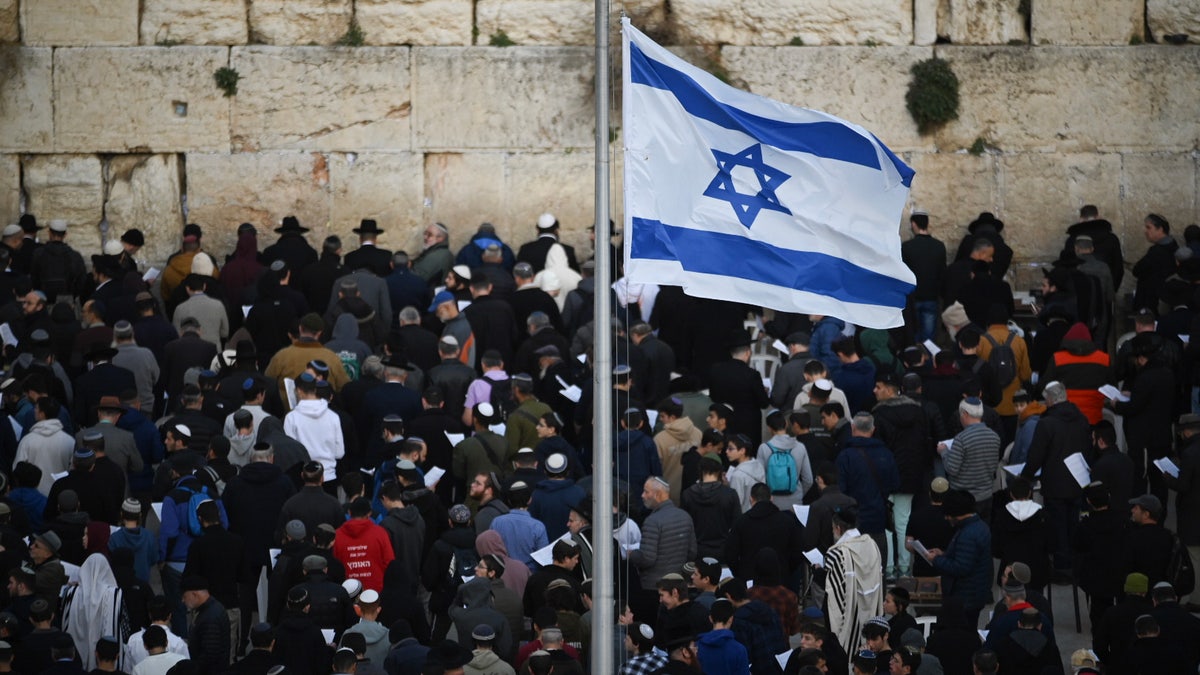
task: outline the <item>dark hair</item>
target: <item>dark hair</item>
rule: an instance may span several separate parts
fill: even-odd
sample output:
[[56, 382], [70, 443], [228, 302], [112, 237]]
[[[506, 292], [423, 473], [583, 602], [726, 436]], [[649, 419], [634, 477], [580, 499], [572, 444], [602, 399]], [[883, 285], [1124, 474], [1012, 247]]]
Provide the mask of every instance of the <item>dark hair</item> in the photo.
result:
[[701, 475], [719, 475], [723, 473], [724, 467], [721, 461], [711, 456], [702, 456], [698, 463], [698, 468]]
[[564, 425], [560, 416], [555, 411], [549, 411], [541, 416], [540, 419], [545, 426], [554, 429], [555, 433], [560, 435], [563, 431]]
[[750, 492], [750, 497], [757, 503], [770, 501], [771, 495], [771, 489], [764, 483], [759, 482], [753, 485]]
[[981, 338], [980, 332], [975, 330], [961, 330], [957, 336], [957, 342], [960, 347], [971, 349], [976, 348], [979, 346]]
[[47, 420], [59, 418], [61, 409], [61, 404], [51, 396], [47, 395], [38, 399], [37, 404], [37, 408], [44, 416]]
[[271, 642], [275, 640], [276, 634], [274, 629], [269, 627], [265, 630], [250, 630], [250, 643], [255, 648], [260, 648], [264, 649], [270, 647]]
[[351, 471], [341, 476], [340, 480], [342, 488], [346, 495], [356, 495], [362, 492], [364, 484], [363, 474], [357, 471]]
[[731, 418], [732, 412], [730, 408], [724, 404], [720, 403], [714, 403], [709, 406], [708, 410], [716, 415], [719, 419], [728, 420]]
[[802, 429], [809, 430], [812, 425], [812, 417], [808, 410], [794, 410], [788, 414], [788, 424], [798, 426]]
[[151, 622], [158, 621], [166, 621], [172, 616], [172, 604], [162, 595], [154, 595], [146, 602], [147, 613]]
[[335, 673], [348, 673], [357, 661], [357, 656], [353, 649], [343, 647], [335, 652], [332, 658], [332, 671]]
[[889, 629], [878, 624], [869, 622], [864, 625], [861, 630], [861, 634], [864, 639], [868, 640], [881, 638], [889, 634]]
[[1080, 218], [1095, 219], [1099, 217], [1099, 209], [1094, 205], [1089, 204], [1081, 207], [1079, 213]]
[[723, 447], [725, 440], [725, 435], [721, 432], [712, 429], [703, 430], [701, 437], [701, 445], [715, 445]]
[[857, 526], [859, 517], [858, 508], [853, 505], [844, 505], [846, 506], [835, 507], [833, 511], [832, 518], [833, 523], [839, 526], [844, 530], [848, 530]]
[[857, 350], [855, 344], [854, 339], [850, 337], [843, 337], [834, 341], [831, 346], [836, 354], [848, 356], [856, 354]]
[[916, 226], [920, 230], [927, 230], [929, 225], [929, 215], [922, 213], [914, 213], [910, 215], [910, 222]]
[[1156, 228], [1160, 230], [1165, 234], [1170, 234], [1170, 226], [1168, 221], [1162, 216], [1154, 213], [1151, 213], [1146, 216], [1145, 220], [1150, 223]]
[[714, 624], [719, 622], [724, 623], [730, 621], [733, 617], [735, 610], [733, 603], [725, 599], [719, 599], [712, 603], [709, 612], [709, 617]]
[[357, 497], [350, 503], [349, 510], [350, 516], [354, 518], [361, 518], [369, 515], [371, 511], [371, 501], [364, 497]]
[[201, 523], [220, 523], [220, 514], [218, 506], [216, 502], [212, 500], [205, 500], [196, 507], [196, 514]]
[[160, 625], [152, 624], [145, 629], [142, 640], [144, 647], [148, 650], [158, 648], [166, 648], [168, 644], [166, 632]]
[[381, 486], [379, 494], [380, 498], [392, 502], [402, 501], [404, 489], [401, 485], [394, 481], [389, 480], [384, 482]]
[[658, 403], [658, 410], [660, 414], [665, 414], [674, 417], [681, 417], [684, 411], [682, 403], [674, 397], [667, 397]]
[[786, 429], [786, 423], [784, 414], [779, 410], [774, 410], [767, 414], [765, 421], [767, 427], [773, 431], [781, 431]]
[[1019, 476], [1014, 476], [1009, 478], [1008, 483], [1009, 492], [1013, 499], [1029, 499], [1032, 495], [1032, 486], [1029, 480]]
[[806, 375], [816, 376], [827, 372], [828, 368], [820, 359], [812, 359], [805, 364], [803, 372]]
[[815, 476], [819, 477], [825, 482], [826, 486], [829, 486], [838, 484], [838, 470], [836, 464], [829, 460], [822, 460], [815, 463], [813, 468]]
[[845, 407], [839, 402], [834, 401], [825, 404], [821, 406], [820, 411], [821, 415], [834, 415], [840, 418], [845, 418]]
[[888, 589], [888, 594], [892, 596], [894, 603], [898, 606], [901, 614], [908, 608], [911, 602], [911, 596], [908, 590], [900, 586], [896, 586]]

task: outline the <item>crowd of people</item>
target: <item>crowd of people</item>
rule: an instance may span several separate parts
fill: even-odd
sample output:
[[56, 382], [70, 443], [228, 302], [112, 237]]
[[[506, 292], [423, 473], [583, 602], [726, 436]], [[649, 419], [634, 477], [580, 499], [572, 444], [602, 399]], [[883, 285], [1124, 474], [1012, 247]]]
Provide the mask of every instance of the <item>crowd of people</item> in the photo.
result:
[[[617, 247], [610, 244], [614, 317], [595, 325], [596, 259], [581, 261], [547, 213], [515, 252], [486, 222], [454, 253], [446, 225], [425, 226], [419, 253], [385, 250], [377, 221], [362, 220], [352, 252], [334, 235], [313, 247], [296, 217], [285, 217], [267, 247], [249, 222], [238, 227], [236, 249], [222, 258], [205, 248], [201, 227], [189, 223], [161, 272], [139, 259], [144, 234], [130, 229], [86, 262], [69, 244], [67, 223], [26, 216], [0, 233], [0, 336], [4, 337], [0, 457], [0, 559], [8, 581], [0, 591], [0, 673], [69, 675], [86, 671], [140, 675], [350, 675], [586, 673], [596, 650], [609, 650], [618, 675], [689, 673], [756, 675], [1064, 673], [1049, 596], [1051, 584], [1075, 584], [1086, 594], [1094, 647], [1067, 659], [1074, 673], [1185, 673], [1200, 666], [1200, 607], [1190, 601], [1200, 552], [1200, 295], [1200, 227], [1190, 226], [1181, 247], [1160, 215], [1145, 218], [1147, 253], [1133, 266], [1132, 335], [1118, 335], [1128, 312], [1118, 293], [1126, 270], [1120, 240], [1093, 207], [1086, 207], [1028, 302], [1006, 280], [1012, 258], [999, 218], [981, 213], [953, 255], [931, 233], [929, 215], [914, 212], [901, 253], [917, 279], [900, 329], [863, 329], [831, 316], [786, 314], [625, 280]], [[613, 332], [611, 391], [595, 389], [593, 341], [600, 330]], [[613, 602], [612, 643], [593, 643], [593, 602]], [[614, 512], [594, 512], [593, 478], [612, 474]], [[612, 522], [612, 558], [597, 560], [592, 523]], [[613, 466], [597, 466], [596, 425], [611, 427]], [[616, 587], [592, 592], [596, 566], [611, 565]], [[596, 397], [611, 398], [613, 418], [594, 419]], [[931, 629], [918, 624], [916, 611], [937, 615]]]

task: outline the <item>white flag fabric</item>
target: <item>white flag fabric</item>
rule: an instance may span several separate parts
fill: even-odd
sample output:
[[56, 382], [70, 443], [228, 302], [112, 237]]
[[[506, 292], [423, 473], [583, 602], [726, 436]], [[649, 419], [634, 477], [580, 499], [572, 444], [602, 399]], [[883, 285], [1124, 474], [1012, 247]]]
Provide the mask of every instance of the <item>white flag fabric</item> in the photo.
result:
[[901, 260], [898, 229], [914, 172], [867, 130], [824, 113], [791, 106], [730, 87], [659, 46], [623, 19], [623, 127], [625, 142], [624, 178], [627, 276], [635, 282], [683, 286], [689, 295], [749, 303], [783, 311], [834, 316], [861, 326], [887, 328], [901, 325], [906, 296], [914, 287], [914, 276]]

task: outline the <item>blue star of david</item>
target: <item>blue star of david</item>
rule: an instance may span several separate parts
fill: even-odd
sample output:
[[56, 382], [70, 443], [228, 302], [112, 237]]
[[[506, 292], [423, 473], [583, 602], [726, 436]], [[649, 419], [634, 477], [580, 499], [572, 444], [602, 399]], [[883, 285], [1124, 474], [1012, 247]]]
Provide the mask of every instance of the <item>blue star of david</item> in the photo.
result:
[[[774, 191], [792, 176], [765, 164], [762, 157], [762, 144], [755, 144], [737, 153], [727, 153], [711, 148], [718, 165], [718, 172], [704, 192], [704, 196], [729, 202], [733, 208], [738, 219], [743, 226], [750, 228], [761, 210], [771, 210], [791, 215], [791, 211], [781, 204]], [[747, 167], [753, 170], [760, 185], [759, 193], [752, 195], [748, 195], [737, 192], [732, 174], [732, 169], [739, 166]]]

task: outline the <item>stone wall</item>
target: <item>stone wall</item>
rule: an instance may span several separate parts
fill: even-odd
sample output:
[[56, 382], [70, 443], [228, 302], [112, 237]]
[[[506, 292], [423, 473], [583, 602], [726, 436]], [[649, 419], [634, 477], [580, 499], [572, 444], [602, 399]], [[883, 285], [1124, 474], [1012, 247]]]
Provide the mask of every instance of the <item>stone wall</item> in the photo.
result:
[[[88, 254], [129, 226], [147, 231], [146, 259], [159, 262], [174, 249], [184, 221], [202, 223], [210, 250], [230, 251], [238, 223], [255, 223], [265, 244], [282, 216], [294, 214], [319, 237], [348, 233], [362, 218], [376, 218], [386, 230], [382, 244], [415, 251], [425, 222], [445, 222], [457, 247], [485, 220], [515, 244], [532, 236], [535, 217], [547, 209], [560, 216], [568, 242], [589, 251], [585, 228], [592, 223], [594, 149], [592, 0], [0, 0], [0, 224], [26, 211], [71, 223], [71, 241]], [[979, 211], [997, 212], [1020, 262], [1051, 260], [1080, 205], [1092, 202], [1116, 225], [1131, 259], [1144, 250], [1140, 221], [1153, 210], [1180, 228], [1200, 219], [1200, 46], [1166, 44], [1168, 35], [1200, 35], [1200, 10], [1194, 0], [847, 0], [834, 6], [815, 0], [754, 0], [735, 5], [707, 0], [633, 0], [622, 5], [637, 25], [693, 62], [757, 93], [829, 112], [869, 128], [917, 170], [910, 206], [931, 211], [936, 233], [955, 243]], [[949, 60], [962, 83], [959, 118], [932, 134], [921, 135], [904, 107], [911, 66], [934, 55]], [[620, 92], [611, 97], [613, 210], [620, 216]], [[233, 68], [241, 77], [236, 95], [225, 97], [212, 76], [221, 67]], [[614, 80], [619, 82], [619, 51], [614, 48]]]

